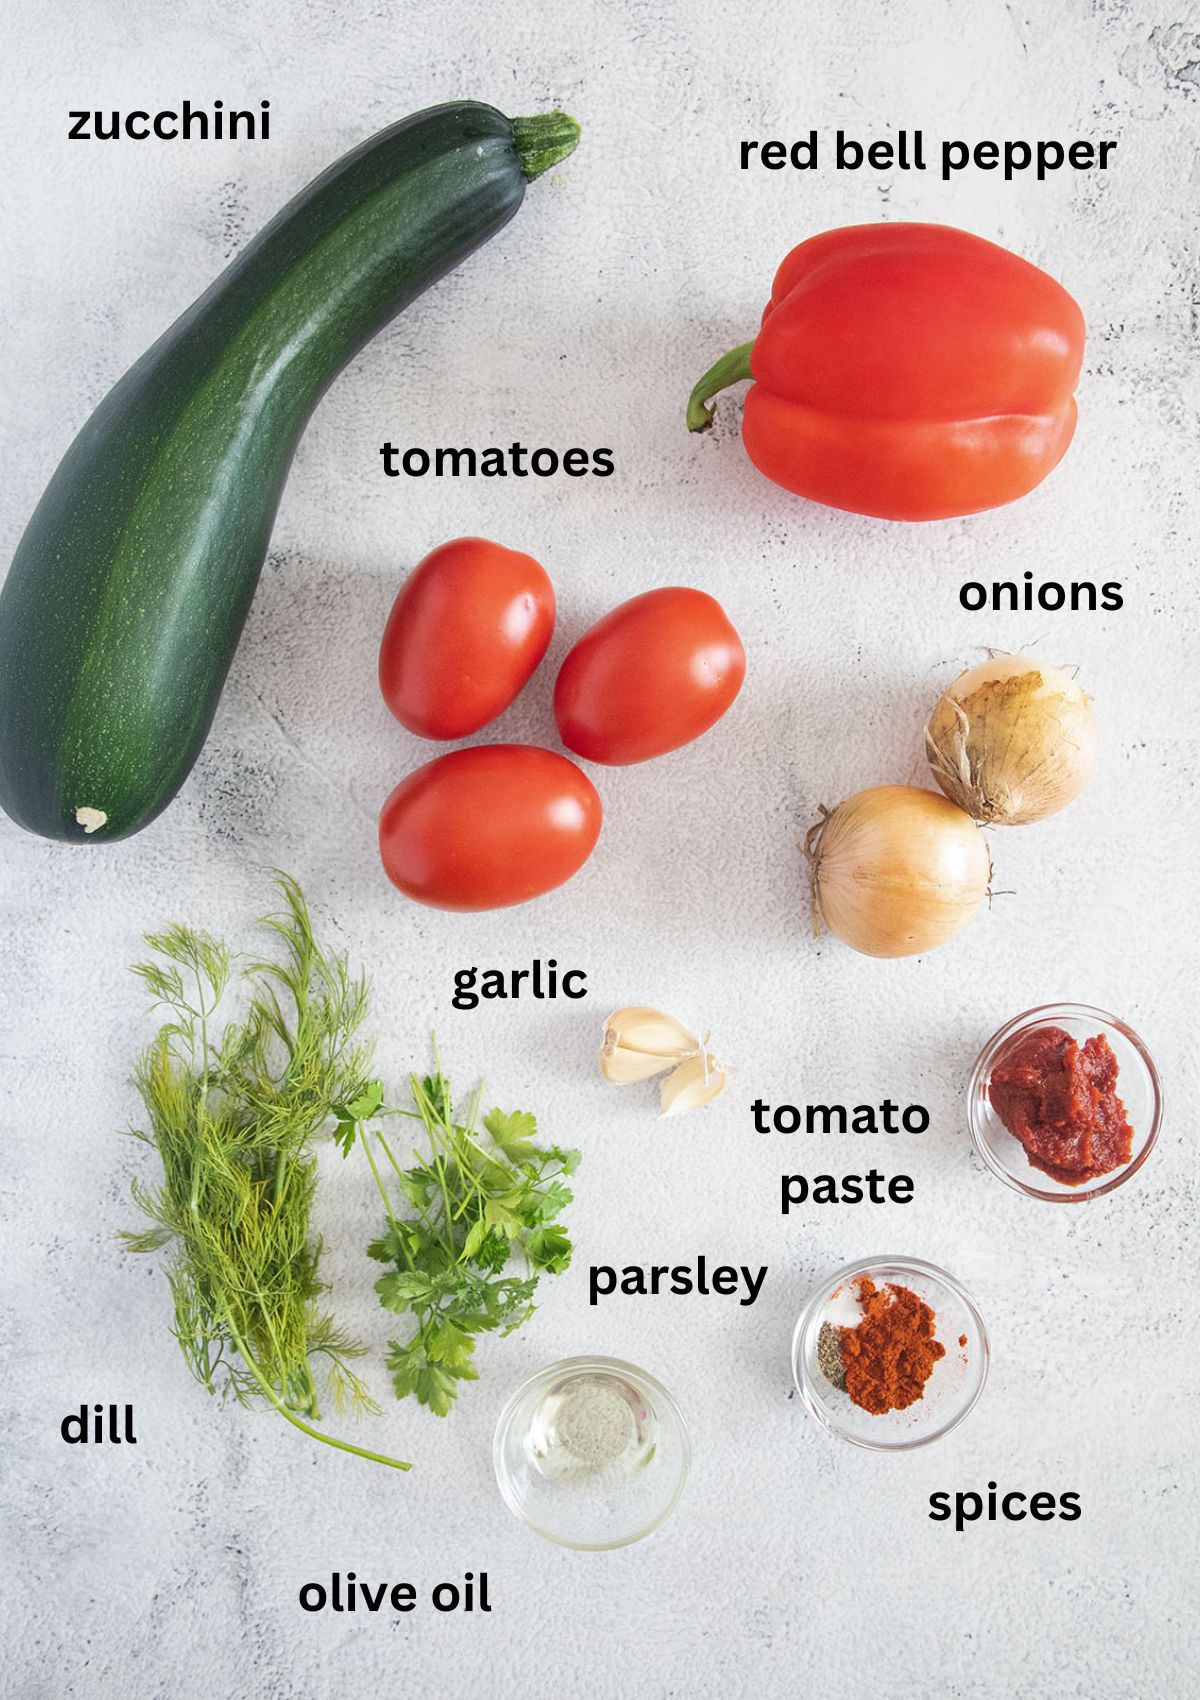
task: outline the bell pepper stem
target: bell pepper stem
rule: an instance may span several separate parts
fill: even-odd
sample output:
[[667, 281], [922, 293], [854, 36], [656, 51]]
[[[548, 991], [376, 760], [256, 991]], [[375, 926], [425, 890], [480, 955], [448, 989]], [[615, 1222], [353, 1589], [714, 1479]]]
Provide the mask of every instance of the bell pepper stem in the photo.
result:
[[735, 348], [720, 358], [697, 383], [691, 393], [687, 409], [687, 428], [694, 432], [704, 431], [711, 427], [715, 412], [713, 407], [706, 405], [710, 398], [729, 385], [751, 378], [750, 358], [754, 343], [749, 342]]

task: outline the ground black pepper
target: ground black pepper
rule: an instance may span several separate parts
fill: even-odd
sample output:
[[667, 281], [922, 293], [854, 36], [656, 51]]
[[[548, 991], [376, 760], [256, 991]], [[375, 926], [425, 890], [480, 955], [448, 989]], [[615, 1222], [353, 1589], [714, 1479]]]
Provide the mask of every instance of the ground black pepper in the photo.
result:
[[846, 1391], [846, 1377], [839, 1329], [825, 1321], [819, 1331], [817, 1347], [818, 1367], [827, 1380], [840, 1390]]

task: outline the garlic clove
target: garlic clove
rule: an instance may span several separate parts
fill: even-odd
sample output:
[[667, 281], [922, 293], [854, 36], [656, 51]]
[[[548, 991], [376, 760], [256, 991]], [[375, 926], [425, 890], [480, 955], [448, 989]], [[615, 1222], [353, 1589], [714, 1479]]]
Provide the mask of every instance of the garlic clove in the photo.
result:
[[632, 1083], [649, 1079], [670, 1069], [675, 1065], [676, 1059], [658, 1057], [650, 1054], [634, 1051], [618, 1045], [611, 1049], [603, 1048], [600, 1054], [601, 1074], [610, 1082], [621, 1084]]
[[688, 1113], [703, 1107], [717, 1097], [725, 1088], [728, 1082], [728, 1072], [722, 1064], [706, 1053], [700, 1053], [685, 1060], [664, 1080], [660, 1089], [660, 1119]]
[[606, 1022], [600, 1058], [601, 1071], [605, 1078], [617, 1083], [629, 1083], [647, 1079], [665, 1071], [683, 1059], [695, 1055], [699, 1049], [698, 1039], [679, 1022], [657, 1010], [642, 1005], [616, 1011]]
[[606, 1035], [611, 1032], [628, 1048], [666, 1057], [684, 1057], [694, 1054], [699, 1048], [698, 1038], [680, 1022], [658, 1010], [644, 1006], [634, 1006], [616, 1011], [606, 1021]]

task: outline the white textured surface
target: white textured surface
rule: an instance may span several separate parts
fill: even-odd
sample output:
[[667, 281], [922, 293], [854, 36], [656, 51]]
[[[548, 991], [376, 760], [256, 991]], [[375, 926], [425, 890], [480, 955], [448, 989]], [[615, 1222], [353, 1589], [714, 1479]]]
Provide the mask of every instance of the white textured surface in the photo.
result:
[[[111, 382], [291, 192], [348, 146], [409, 109], [467, 94], [522, 113], [561, 103], [584, 123], [584, 144], [499, 238], [394, 324], [335, 386], [301, 446], [258, 597], [204, 758], [175, 806], [138, 839], [101, 851], [48, 846], [0, 822], [4, 899], [4, 1576], [0, 1588], [5, 1692], [18, 1696], [572, 1695], [1184, 1695], [1196, 1654], [1195, 804], [1197, 127], [1200, 42], [1171, 10], [1124, 3], [767, 5], [618, 0], [568, 5], [266, 0], [244, 7], [109, 0], [62, 12], [22, 0], [8, 9], [3, 340], [6, 391], [0, 545], [6, 559], [58, 455]], [[372, 969], [382, 1058], [398, 1081], [436, 1022], [463, 1085], [485, 1067], [498, 1101], [525, 1104], [587, 1153], [570, 1222], [581, 1252], [525, 1333], [483, 1347], [483, 1375], [447, 1423], [395, 1406], [369, 1432], [419, 1465], [406, 1480], [309, 1444], [270, 1416], [218, 1409], [188, 1378], [171, 1337], [162, 1269], [123, 1255], [114, 1238], [147, 1155], [117, 1135], [136, 1113], [125, 1077], [149, 1026], [129, 964], [145, 927], [181, 915], [238, 938], [264, 902], [263, 864], [296, 871], [326, 932]], [[427, 753], [390, 721], [373, 683], [376, 638], [401, 577], [433, 543], [469, 530], [533, 551], [556, 579], [562, 612], [550, 664], [601, 610], [649, 585], [693, 581], [720, 596], [745, 638], [751, 672], [737, 708], [708, 739], [662, 763], [598, 777], [609, 819], [592, 864], [562, 892], [519, 912], [459, 919], [405, 906], [378, 871], [372, 817], [393, 782]], [[801, 236], [846, 221], [913, 216], [964, 224], [1048, 266], [1083, 302], [1091, 331], [1077, 444], [1044, 488], [1000, 513], [912, 530], [808, 507], [763, 483], [740, 452], [733, 398], [709, 440], [689, 440], [680, 419], [689, 384], [715, 353], [752, 333], [776, 260]], [[1077, 662], [1103, 719], [1101, 771], [1065, 817], [994, 841], [1002, 900], [958, 943], [929, 959], [881, 965], [810, 939], [797, 840], [819, 801], [920, 773], [921, 719], [945, 679], [984, 642]], [[1143, 1031], [1162, 1065], [1174, 1111], [1147, 1170], [1112, 1198], [1074, 1209], [1036, 1205], [999, 1186], [969, 1151], [963, 1087], [978, 1044], [1015, 1010], [1060, 996], [1113, 1007]], [[802, 1299], [827, 1267], [872, 1250], [930, 1257], [966, 1282], [993, 1331], [993, 1380], [972, 1419], [943, 1443], [906, 1457], [863, 1456], [818, 1430], [791, 1396], [787, 1342]], [[695, 1470], [677, 1516], [647, 1545], [598, 1558], [551, 1549], [508, 1517], [490, 1478], [491, 1425], [509, 1388], [534, 1367], [580, 1349], [627, 1355], [671, 1384], [693, 1423]], [[1047, 181], [737, 171], [737, 142], [842, 125], [858, 136], [921, 124], [929, 137], [1117, 137], [1113, 169]], [[648, 1090], [616, 1095], [591, 1075], [597, 1025], [611, 1006], [645, 998], [710, 1025], [737, 1071], [735, 1087], [704, 1118], [656, 1129]], [[613, 446], [618, 474], [607, 481], [387, 481], [376, 449], [400, 442]], [[268, 144], [67, 144], [68, 108], [173, 104], [273, 102]], [[336, 1569], [420, 1586], [486, 1569], [491, 1616], [306, 1617], [296, 1590]], [[717, 1298], [586, 1299], [588, 1262], [685, 1261], [698, 1254], [771, 1267], [753, 1310]], [[368, 1175], [337, 1163], [320, 1204], [338, 1310], [377, 1346], [388, 1333], [361, 1250], [377, 1225]], [[921, 1100], [933, 1116], [925, 1137], [821, 1142], [753, 1135], [748, 1105], [768, 1100]], [[1015, 578], [1120, 578], [1127, 606], [1115, 615], [968, 616], [955, 598], [964, 577]], [[467, 963], [519, 966], [538, 953], [590, 971], [587, 1003], [450, 1011], [451, 971]], [[1081, 1522], [948, 1528], [926, 1518], [928, 1494], [988, 1483], [1082, 1495]], [[915, 1202], [777, 1215], [778, 1174], [869, 1165], [914, 1176]], [[64, 1448], [58, 1421], [83, 1399], [134, 1403], [138, 1448]], [[548, 669], [491, 736], [551, 740]]]

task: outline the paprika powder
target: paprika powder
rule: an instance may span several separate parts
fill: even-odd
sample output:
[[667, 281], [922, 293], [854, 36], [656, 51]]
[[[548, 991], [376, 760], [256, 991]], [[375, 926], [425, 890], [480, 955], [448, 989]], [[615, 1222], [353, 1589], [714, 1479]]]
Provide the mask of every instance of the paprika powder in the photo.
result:
[[864, 1315], [857, 1327], [839, 1327], [846, 1390], [853, 1404], [876, 1415], [905, 1409], [923, 1397], [925, 1386], [946, 1349], [935, 1337], [936, 1318], [932, 1308], [910, 1289], [891, 1283], [879, 1287], [865, 1275], [855, 1282], [855, 1291]]
[[731, 383], [752, 378], [744, 409], [743, 440], [750, 459], [772, 481], [810, 500], [877, 517], [916, 521], [952, 517], [999, 506], [1030, 492], [1057, 465], [1072, 440], [1077, 414], [1074, 395], [1084, 352], [1085, 323], [1077, 303], [1051, 276], [996, 244], [952, 227], [918, 223], [845, 226], [813, 237], [793, 249], [779, 266], [757, 338], [726, 355], [695, 385], [686, 414], [690, 430], [703, 431], [713, 422], [709, 398]]

